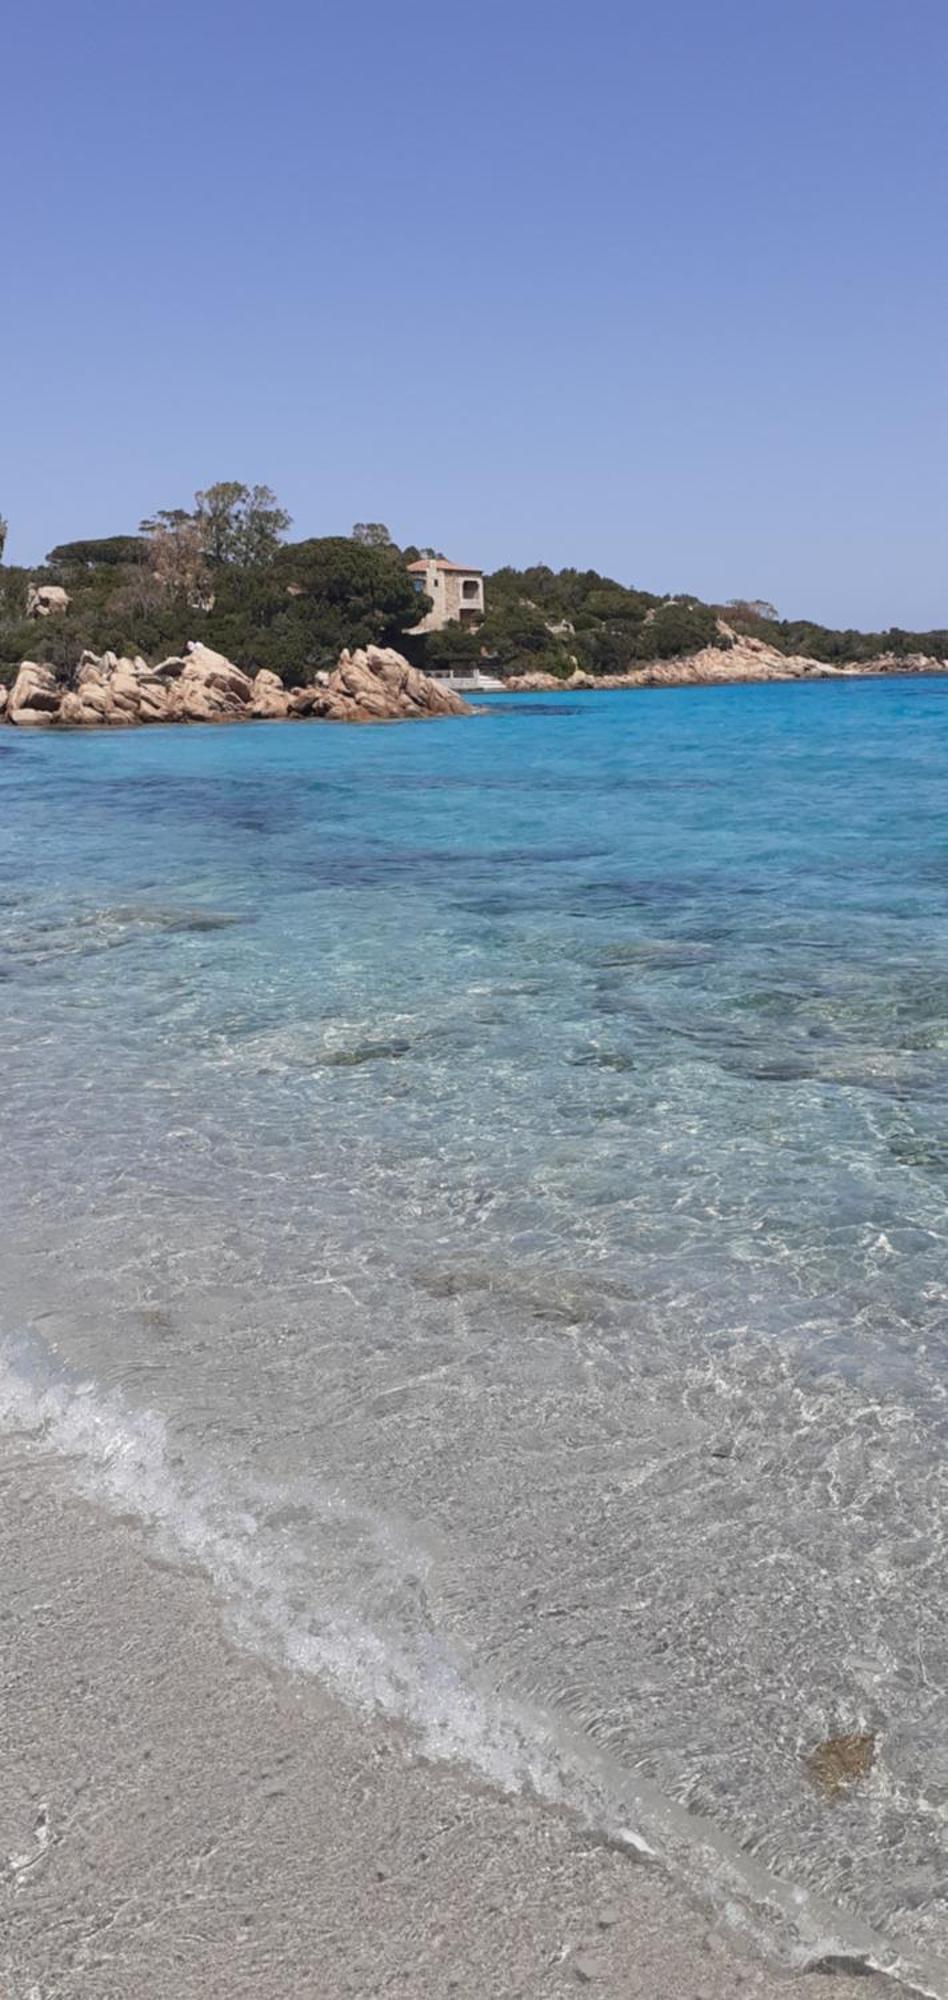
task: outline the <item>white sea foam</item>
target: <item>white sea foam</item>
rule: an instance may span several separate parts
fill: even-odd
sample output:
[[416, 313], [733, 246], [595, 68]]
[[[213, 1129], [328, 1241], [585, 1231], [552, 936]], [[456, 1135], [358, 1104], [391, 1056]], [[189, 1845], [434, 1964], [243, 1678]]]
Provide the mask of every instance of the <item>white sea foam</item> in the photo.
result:
[[[427, 1629], [406, 1639], [376, 1628], [343, 1603], [316, 1598], [300, 1608], [300, 1579], [292, 1561], [277, 1564], [264, 1527], [280, 1496], [249, 1481], [239, 1490], [223, 1468], [206, 1464], [200, 1475], [188, 1469], [161, 1416], [56, 1368], [40, 1342], [31, 1338], [7, 1347], [0, 1360], [0, 1422], [9, 1442], [37, 1463], [52, 1450], [82, 1497], [140, 1520], [170, 1557], [197, 1562], [210, 1579], [241, 1642], [323, 1682], [350, 1706], [410, 1725], [424, 1756], [465, 1765], [507, 1791], [531, 1790], [546, 1801], [569, 1807], [642, 1860], [662, 1863], [697, 1893], [711, 1897], [725, 1922], [758, 1946], [801, 1968], [843, 1961], [884, 1971], [934, 2000], [948, 2000], [948, 1968], [901, 1951], [856, 1918], [775, 1876], [744, 1853], [719, 1829], [662, 1796], [648, 1781], [637, 1781], [551, 1714], [483, 1688], [474, 1664]], [[307, 1483], [308, 1510], [328, 1538], [339, 1525], [368, 1537], [394, 1581], [425, 1569], [429, 1554], [379, 1517], [311, 1481]]]

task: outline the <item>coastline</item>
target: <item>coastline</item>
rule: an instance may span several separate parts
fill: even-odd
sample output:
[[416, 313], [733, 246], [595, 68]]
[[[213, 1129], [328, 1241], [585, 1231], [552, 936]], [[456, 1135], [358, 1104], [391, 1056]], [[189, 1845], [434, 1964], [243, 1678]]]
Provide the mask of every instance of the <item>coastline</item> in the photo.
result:
[[330, 2000], [395, 1992], [412, 2000], [536, 1994], [559, 2000], [581, 1989], [638, 2000], [865, 2000], [897, 1990], [882, 1978], [773, 1972], [740, 1952], [734, 1940], [661, 1873], [581, 1829], [571, 1817], [526, 1796], [509, 1797], [453, 1766], [423, 1762], [400, 1727], [352, 1715], [310, 1678], [273, 1666], [233, 1645], [207, 1580], [196, 1568], [169, 1565], [137, 1524], [73, 1497], [59, 1461], [29, 1462], [8, 1447], [4, 1457], [0, 1548], [9, 1585], [3, 1647], [3, 1787], [0, 1806], [4, 1920], [0, 1965], [11, 2000], [199, 2000]]
[[916, 655], [902, 663], [893, 656], [868, 661], [851, 661], [836, 665], [806, 657], [785, 656], [752, 640], [729, 648], [707, 648], [700, 654], [664, 661], [654, 661], [633, 672], [595, 677], [579, 671], [564, 679], [545, 673], [516, 674], [506, 683], [509, 692], [599, 691], [805, 683], [862, 680], [942, 678], [948, 673], [948, 661]]
[[262, 669], [253, 676], [204, 645], [189, 642], [184, 654], [172, 656], [152, 667], [142, 656], [122, 657], [84, 653], [69, 684], [48, 663], [22, 660], [10, 689], [0, 683], [0, 723], [30, 730], [93, 728], [249, 720], [317, 719], [336, 722], [390, 721], [464, 715], [470, 712], [460, 695], [413, 668], [404, 657], [388, 648], [343, 649], [333, 673], [320, 673], [309, 685], [288, 689], [277, 674]]
[[[320, 675], [311, 685], [289, 689], [275, 673], [262, 670], [253, 675], [202, 645], [190, 644], [186, 651], [151, 668], [143, 658], [84, 655], [71, 686], [62, 684], [49, 665], [23, 660], [10, 689], [0, 683], [0, 724], [27, 730], [54, 733], [214, 722], [312, 720], [357, 724], [466, 717], [484, 710], [462, 698], [473, 687], [421, 672], [395, 651], [371, 646], [351, 654], [344, 650], [333, 673]], [[756, 640], [742, 639], [619, 674], [593, 676], [578, 669], [566, 678], [544, 671], [515, 674], [483, 691], [498, 694], [603, 692], [688, 687], [694, 688], [868, 679], [914, 679], [948, 675], [948, 662], [920, 655], [849, 662], [839, 666], [809, 658], [784, 655]]]
[[[698, 1767], [723, 1750], [750, 1811], [727, 1817], [751, 1869], [787, 1799], [801, 1805], [781, 1884], [826, 1882], [851, 1910], [874, 1907], [840, 1873], [900, 1870], [892, 1793], [921, 1767], [924, 1813], [942, 1741], [904, 1689], [873, 1686], [882, 1644], [897, 1663], [907, 1618], [918, 1647], [920, 1701], [937, 1670], [937, 1598], [911, 1587], [914, 1542], [928, 1573], [928, 1481], [898, 1396], [776, 1395], [758, 1342], [708, 1378], [688, 1334], [688, 1243], [677, 1244], [673, 1339], [664, 1351], [620, 1267], [614, 1295], [579, 1266], [568, 1218], [601, 1189], [570, 1174], [541, 1255], [519, 1265], [507, 1229], [484, 1226], [481, 1177], [516, 1198], [525, 1156], [546, 1158], [571, 1129], [586, 1150], [606, 1108], [626, 1193], [630, 1032], [614, 1001], [647, 989], [662, 1035], [686, 1017], [713, 1053], [725, 1021], [714, 965], [755, 993], [759, 898], [747, 917], [641, 839], [657, 821], [655, 793], [636, 781], [678, 729], [672, 703], [591, 736], [597, 703], [542, 702], [494, 730], [450, 739], [472, 761], [447, 815], [438, 735], [323, 738], [320, 777], [338, 817], [313, 812], [310, 753], [292, 734], [170, 743], [10, 758], [9, 852], [24, 856], [10, 915], [8, 1110], [23, 1142], [7, 1164], [8, 1326], [23, 1333], [6, 1436], [7, 1673], [4, 1829], [14, 2000], [190, 1993], [565, 1992], [700, 1996], [741, 1990], [830, 1996], [849, 1989], [749, 1966], [701, 1904], [767, 1914], [694, 1858], [705, 1803], [648, 1760], [700, 1730]], [[235, 1648], [227, 1634], [248, 1603], [230, 1557], [243, 1553], [291, 1617], [271, 1622], [276, 1660], [321, 1659], [361, 1587], [358, 1561], [321, 1575], [330, 1539], [318, 1503], [304, 1568], [293, 1564], [293, 1508], [316, 1470], [360, 1493], [383, 1527], [403, 1500], [421, 1538], [374, 1545], [382, 1630], [422, 1632], [422, 1686], [439, 1696], [441, 1653], [423, 1648], [469, 1564], [470, 1660], [504, 1694], [495, 1608], [505, 1603], [520, 1686], [553, 1689], [533, 1739], [604, 1741], [596, 1722], [623, 1702], [641, 1660], [706, 1661], [693, 1704], [676, 1696], [631, 1739], [625, 1811], [593, 1822], [649, 1838], [664, 1862], [642, 1868], [551, 1806], [492, 1790], [456, 1763], [423, 1763], [405, 1730], [338, 1708], [310, 1678]], [[943, 1072], [887, 1034], [893, 1016], [918, 1039], [940, 1020], [943, 988], [918, 977], [941, 951], [929, 880], [909, 855], [858, 959], [839, 913], [839, 867], [812, 899], [810, 855], [786, 835], [763, 909], [787, 910], [791, 937], [775, 964], [799, 983], [802, 1011], [779, 1006], [740, 1040], [736, 1129], [769, 1137], [800, 1085], [924, 1102]], [[787, 809], [826, 790], [823, 750], [800, 783], [776, 717], [837, 712], [831, 759], [860, 742], [851, 811], [894, 766], [889, 710], [919, 709], [900, 754], [912, 785], [882, 797], [885, 824], [941, 826], [943, 765], [925, 778], [917, 755], [944, 701], [888, 688], [878, 699], [748, 700], [749, 730], [732, 751], [735, 702], [700, 704], [722, 747], [671, 772], [660, 822], [687, 800], [685, 861], [715, 817], [752, 830], [738, 777], [750, 767]], [[495, 906], [492, 873], [523, 861], [502, 801], [486, 855], [471, 840], [504, 780], [525, 807], [540, 882], [556, 916], [518, 1019], [491, 940], [486, 1006], [450, 968]], [[865, 1796], [809, 1814], [800, 1753], [834, 1730], [878, 1729], [881, 1754]], [[311, 960], [333, 935], [347, 953], [340, 986], [290, 987], [287, 1007], [231, 1013], [236, 971]], [[512, 1046], [532, 1098], [551, 1086], [530, 1052], [542, 1038], [570, 1119], [524, 1124], [519, 1158], [499, 1138]], [[410, 1177], [396, 1181], [406, 1116], [450, 1083], [456, 1117]], [[121, 1416], [123, 1383], [185, 1449], [186, 1478]], [[687, 1859], [641, 1813], [645, 1773], [686, 1820]], [[385, 989], [373, 951], [356, 989], [347, 954], [363, 949], [384, 906], [396, 947]], [[938, 1189], [916, 1180], [909, 1215], [935, 1232], [922, 1272], [938, 1280]], [[811, 1966], [844, 1950], [825, 1915], [782, 1963]], [[358, 1172], [311, 1146], [312, 1125], [351, 1135], [360, 1126]], [[425, 1538], [440, 1522], [446, 1538], [430, 1621], [423, 1602]], [[632, 1348], [641, 1319], [667, 1387], [654, 1404]], [[547, 775], [585, 743], [587, 781], [576, 801]], [[624, 1578], [639, 1571], [651, 1599], [637, 1656]], [[745, 839], [708, 848], [744, 897]], [[810, 1128], [804, 1202], [781, 1213], [807, 1228], [818, 1190]], [[410, 1218], [406, 1258], [385, 1255], [384, 1214]], [[704, 1232], [692, 1270], [710, 1297], [717, 1238]], [[889, 1169], [874, 1203], [881, 1224], [906, 1207]], [[395, 1644], [392, 1712], [417, 1684]], [[177, 1537], [173, 1568], [159, 1562], [144, 1519]], [[485, 1122], [469, 1175], [460, 1143], [474, 1109]], [[892, 864], [884, 844], [864, 858], [856, 893]], [[580, 937], [597, 884], [610, 899], [590, 944]], [[431, 900], [406, 955], [421, 864]], [[811, 1039], [810, 1025], [840, 1028], [839, 997], [859, 1032]], [[605, 822], [640, 791], [613, 852]], [[892, 1477], [900, 1488], [875, 1537], [877, 1494]], [[110, 1494], [109, 1515], [75, 1501], [74, 1486]], [[907, 880], [916, 917], [910, 956], [901, 942]], [[854, 1336], [871, 1361], [880, 1326], [868, 1319]], [[727, 1149], [714, 1155], [733, 1193], [743, 1186]], [[821, 1335], [843, 1332], [838, 1285]], [[566, 831], [571, 843], [552, 892], [550, 860]], [[904, 1900], [911, 1930], [926, 1847]], [[545, 1658], [534, 1642], [550, 1612], [558, 1624]], [[597, 1356], [596, 1402], [582, 1400], [589, 1355]], [[858, 1005], [871, 978], [885, 1026]], [[313, 1168], [343, 1199], [312, 1200]], [[640, 1121], [639, 1183], [655, 1163]], [[820, 989], [824, 964], [848, 973], [842, 988]], [[118, 770], [105, 850], [100, 807]], [[438, 1705], [405, 1703], [423, 1731]], [[705, 1549], [723, 1586], [704, 1595]], [[849, 860], [834, 820], [826, 851]], [[432, 1058], [432, 1022], [453, 1028]], [[775, 1562], [787, 1584], [757, 1592]], [[759, 1811], [773, 1769], [777, 1810]], [[256, 1958], [236, 1946], [257, 1925]], [[463, 1228], [444, 1222], [460, 1193]], [[887, 1585], [895, 1545], [902, 1588]]]

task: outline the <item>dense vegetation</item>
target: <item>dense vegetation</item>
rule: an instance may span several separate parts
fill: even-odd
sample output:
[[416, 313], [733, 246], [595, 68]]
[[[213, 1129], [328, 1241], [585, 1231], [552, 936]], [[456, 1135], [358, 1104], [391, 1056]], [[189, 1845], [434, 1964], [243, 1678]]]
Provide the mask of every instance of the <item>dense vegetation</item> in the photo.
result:
[[948, 630], [914, 633], [896, 629], [883, 632], [836, 631], [810, 621], [781, 620], [773, 606], [759, 600], [735, 600], [723, 605], [709, 605], [690, 595], [665, 597], [626, 587], [594, 571], [554, 570], [541, 566], [522, 571], [505, 568], [486, 578], [487, 617], [476, 636], [451, 631], [428, 640], [429, 653], [472, 660], [485, 647], [502, 669], [547, 671], [566, 676], [576, 667], [592, 675], [620, 673], [644, 664], [693, 652], [710, 643], [722, 644], [719, 619], [739, 636], [752, 636], [786, 654], [803, 654], [826, 662], [868, 660], [889, 652], [901, 658], [914, 652], [948, 658]]
[[[343, 645], [395, 644], [419, 665], [489, 663], [494, 671], [540, 669], [565, 677], [577, 667], [592, 674], [611, 674], [720, 642], [718, 619], [787, 653], [804, 653], [824, 661], [869, 659], [881, 653], [948, 655], [948, 631], [863, 633], [780, 619], [772, 605], [749, 599], [714, 607], [688, 595], [665, 597], [625, 586], [594, 571], [502, 568], [486, 579], [487, 618], [476, 633], [455, 628], [422, 637], [409, 632], [427, 607], [406, 574], [406, 563], [427, 550], [397, 548], [382, 523], [358, 523], [350, 535], [290, 542], [290, 518], [267, 487], [221, 482], [196, 495], [192, 509], [161, 509], [134, 533], [62, 543], [34, 571], [2, 566], [4, 523], [0, 518], [0, 677], [8, 679], [23, 657], [41, 658], [68, 675], [84, 650], [142, 653], [152, 661], [181, 650], [187, 640], [201, 640], [251, 670], [270, 667], [293, 685], [334, 664]], [[59, 584], [69, 595], [68, 612], [39, 621], [25, 616], [29, 588]]]
[[[287, 542], [290, 519], [267, 488], [223, 482], [196, 496], [193, 510], [165, 509], [141, 524], [139, 534], [63, 543], [50, 551], [45, 565], [33, 571], [0, 566], [0, 671], [7, 680], [22, 657], [39, 657], [68, 676], [85, 650], [140, 653], [152, 661], [182, 650], [187, 640], [200, 640], [251, 670], [266, 667], [278, 671], [291, 686], [311, 679], [315, 671], [333, 666], [343, 645], [401, 644], [405, 628], [416, 621], [428, 604], [413, 589], [402, 556], [382, 529], [361, 526], [350, 536]], [[61, 585], [69, 595], [68, 612], [38, 621], [25, 615], [29, 587], [47, 584]]]

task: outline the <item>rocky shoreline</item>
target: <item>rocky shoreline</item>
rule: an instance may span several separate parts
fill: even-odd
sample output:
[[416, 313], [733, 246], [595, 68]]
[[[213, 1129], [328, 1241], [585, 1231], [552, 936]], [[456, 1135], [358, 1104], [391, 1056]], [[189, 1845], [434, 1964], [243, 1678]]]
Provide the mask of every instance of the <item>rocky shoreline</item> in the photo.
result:
[[[471, 707], [456, 690], [414, 668], [395, 649], [372, 646], [342, 653], [332, 673], [319, 673], [310, 685], [288, 688], [278, 674], [264, 669], [252, 675], [201, 643], [190, 643], [184, 652], [151, 666], [140, 656], [84, 653], [71, 679], [64, 683], [50, 664], [23, 660], [10, 689], [0, 686], [0, 722], [20, 727], [59, 728], [116, 727], [163, 723], [314, 719], [337, 722], [408, 720], [471, 714]], [[595, 676], [577, 670], [565, 679], [541, 671], [509, 676], [503, 686], [512, 693], [713, 685], [948, 673], [948, 660], [918, 654], [892, 655], [834, 665], [805, 656], [786, 655], [756, 639], [732, 635], [722, 626], [724, 642], [686, 657], [651, 662], [622, 674]]]
[[948, 673], [948, 660], [917, 654], [906, 655], [884, 654], [869, 660], [830, 664], [805, 655], [788, 655], [751, 637], [732, 635], [722, 622], [720, 636], [731, 643], [706, 647], [690, 656], [646, 663], [640, 668], [619, 675], [593, 676], [578, 670], [565, 680], [547, 673], [528, 673], [508, 679], [506, 686], [513, 692], [660, 687], [872, 677], [895, 674], [910, 675]]
[[418, 671], [394, 650], [371, 646], [354, 652], [344, 651], [332, 673], [318, 675], [312, 685], [288, 689], [277, 674], [264, 670], [252, 676], [202, 644], [190, 644], [184, 653], [152, 667], [143, 659], [84, 653], [70, 684], [63, 685], [50, 665], [24, 660], [10, 689], [0, 688], [0, 721], [20, 727], [59, 728], [133, 726], [156, 723], [183, 723], [314, 718], [328, 721], [359, 722], [418, 719], [472, 713], [459, 694]]

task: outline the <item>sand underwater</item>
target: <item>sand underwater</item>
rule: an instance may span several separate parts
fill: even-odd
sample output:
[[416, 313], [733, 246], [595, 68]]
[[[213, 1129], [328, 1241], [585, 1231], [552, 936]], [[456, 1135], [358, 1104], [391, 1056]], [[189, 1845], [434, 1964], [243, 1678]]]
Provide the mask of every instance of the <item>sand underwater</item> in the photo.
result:
[[948, 977], [948, 687], [920, 681], [496, 699], [475, 719], [357, 731], [285, 725], [5, 741], [0, 749], [4, 1062], [0, 1464], [4, 1500], [0, 1971], [15, 1999], [151, 1994], [667, 1994], [848, 1992], [861, 1964], [948, 1995], [944, 1830], [948, 1796], [944, 1504]]

